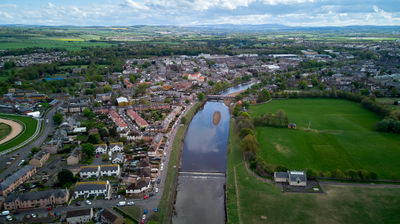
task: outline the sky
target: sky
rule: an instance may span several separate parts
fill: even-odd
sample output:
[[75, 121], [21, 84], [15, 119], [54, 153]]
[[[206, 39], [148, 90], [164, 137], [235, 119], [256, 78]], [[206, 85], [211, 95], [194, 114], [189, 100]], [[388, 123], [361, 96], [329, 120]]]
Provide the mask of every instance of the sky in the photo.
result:
[[400, 0], [49, 0], [0, 0], [0, 24], [50, 25], [101, 26], [161, 25], [181, 25], [185, 26], [221, 24], [278, 24], [290, 26], [302, 26], [306, 27], [325, 26], [372, 25], [400, 25]]

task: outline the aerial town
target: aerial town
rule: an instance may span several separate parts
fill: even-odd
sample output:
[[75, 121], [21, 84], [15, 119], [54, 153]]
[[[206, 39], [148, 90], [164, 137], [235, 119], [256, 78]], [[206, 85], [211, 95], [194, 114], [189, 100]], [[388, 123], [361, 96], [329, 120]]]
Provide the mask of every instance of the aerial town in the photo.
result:
[[[22, 27], [0, 26], [0, 33], [17, 38], [21, 30], [36, 41], [31, 47], [12, 48], [2, 47], [4, 37], [0, 37], [0, 222], [5, 223], [245, 223], [319, 223], [332, 220], [326, 223], [396, 223], [400, 221], [399, 210], [400, 169], [397, 162], [400, 157], [400, 37], [398, 33], [376, 28], [364, 38], [356, 28], [353, 38], [329, 30], [264, 31], [245, 34], [217, 28], [147, 27], [98, 28], [86, 27], [60, 27], [58, 31], [43, 27]], [[35, 35], [62, 38], [63, 45], [57, 45], [60, 40], [48, 39], [50, 47], [39, 46]], [[349, 217], [340, 213], [341, 209], [348, 209], [348, 213], [359, 217]], [[378, 200], [369, 207], [354, 208], [367, 203]], [[294, 217], [282, 217], [291, 208]], [[376, 218], [391, 213], [384, 219]], [[94, 38], [87, 41], [83, 36]]]

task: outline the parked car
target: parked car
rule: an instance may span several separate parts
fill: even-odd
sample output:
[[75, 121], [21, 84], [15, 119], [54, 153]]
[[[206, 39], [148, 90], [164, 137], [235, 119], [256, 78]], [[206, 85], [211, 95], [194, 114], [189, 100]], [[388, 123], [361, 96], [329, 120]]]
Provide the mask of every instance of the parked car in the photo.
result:
[[122, 201], [118, 202], [117, 206], [121, 207], [126, 205], [126, 201]]
[[147, 214], [148, 212], [148, 210], [146, 209], [144, 209], [144, 214]]
[[157, 188], [155, 188], [155, 193], [158, 193], [159, 189]]
[[32, 218], [36, 218], [38, 216], [36, 214], [32, 213], [31, 216]]
[[143, 220], [147, 219], [146, 218], [146, 214], [143, 214], [142, 219]]
[[91, 205], [93, 203], [88, 200], [86, 200], [86, 203], [87, 205]]
[[1, 212], [1, 216], [6, 216], [10, 214], [11, 213], [7, 210]]
[[52, 209], [51, 205], [50, 207], [47, 208], [48, 211], [51, 211]]
[[158, 210], [158, 207], [154, 209], [154, 212], [158, 212], [159, 208]]
[[162, 179], [158, 179], [157, 182], [157, 184], [160, 184], [161, 180]]
[[146, 195], [142, 198], [144, 199], [148, 199], [149, 197], [150, 196]]
[[77, 206], [81, 206], [81, 203], [80, 202], [76, 202], [75, 205]]
[[7, 215], [6, 218], [8, 221], [13, 221], [13, 217], [11, 215]]
[[131, 206], [135, 204], [133, 201], [129, 201], [128, 203], [127, 201], [127, 205]]

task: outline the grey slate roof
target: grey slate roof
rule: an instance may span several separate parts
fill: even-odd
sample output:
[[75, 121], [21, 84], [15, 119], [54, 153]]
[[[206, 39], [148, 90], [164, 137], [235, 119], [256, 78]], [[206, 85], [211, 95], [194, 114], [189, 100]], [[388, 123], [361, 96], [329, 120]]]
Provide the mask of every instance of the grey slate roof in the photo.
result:
[[6, 179], [1, 183], [0, 184], [0, 190], [4, 190], [8, 188], [10, 185], [14, 183], [23, 176], [30, 171], [35, 168], [34, 166], [30, 165], [26, 165], [17, 171], [9, 177]]
[[110, 222], [113, 223], [120, 217], [121, 218], [123, 217], [121, 216], [115, 212], [110, 209], [106, 208], [99, 214], [105, 219]]
[[91, 208], [87, 208], [89, 209], [83, 209], [68, 211], [66, 217], [67, 218], [75, 217], [86, 216], [90, 216], [91, 214]]
[[286, 172], [275, 172], [275, 177], [278, 178], [288, 178], [288, 173]]
[[84, 183], [86, 182], [83, 182], [79, 183], [75, 186], [74, 191], [83, 191], [100, 190], [105, 190], [107, 189], [107, 185], [103, 182], [103, 183], [90, 182]]
[[289, 173], [289, 177], [291, 182], [296, 182], [298, 180], [302, 182], [305, 182], [306, 180], [306, 174], [305, 176], [304, 172], [290, 171]]
[[98, 166], [93, 166], [95, 167], [83, 167], [80, 171], [81, 173], [92, 172], [97, 172], [98, 170]]
[[67, 189], [54, 189], [50, 190], [34, 192], [29, 192], [21, 194], [12, 194], [6, 197], [5, 202], [12, 202], [18, 199], [21, 201], [37, 200], [50, 198], [52, 195], [56, 198], [61, 198], [65, 197], [67, 193], [66, 190]]
[[106, 165], [108, 166], [101, 166], [101, 171], [110, 171], [108, 170], [114, 171], [118, 170], [118, 165], [114, 166]]

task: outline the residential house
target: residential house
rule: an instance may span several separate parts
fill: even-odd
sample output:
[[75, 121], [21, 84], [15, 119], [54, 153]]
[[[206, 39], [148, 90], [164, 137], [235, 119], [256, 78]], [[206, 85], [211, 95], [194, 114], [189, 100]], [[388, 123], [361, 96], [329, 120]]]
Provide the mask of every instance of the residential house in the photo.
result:
[[120, 167], [118, 164], [113, 164], [111, 165], [101, 165], [100, 168], [100, 176], [103, 177], [108, 176], [112, 176], [119, 177], [121, 172]]
[[69, 199], [69, 191], [66, 189], [51, 189], [51, 190], [32, 192], [28, 192], [20, 194], [11, 194], [5, 198], [4, 206], [5, 210], [21, 209], [36, 208], [41, 208], [45, 207], [49, 205], [61, 205], [67, 203]]
[[36, 167], [31, 165], [26, 165], [17, 171], [0, 183], [0, 195], [5, 196], [6, 196], [11, 192], [13, 191], [19, 186], [23, 183], [31, 178], [36, 172]]
[[125, 157], [123, 153], [119, 153], [112, 159], [112, 163], [115, 164], [119, 164], [124, 163], [125, 159]]
[[95, 149], [95, 153], [98, 154], [103, 154], [107, 153], [107, 144], [103, 144], [105, 143], [101, 144], [98, 144], [94, 145]]
[[95, 181], [93, 182], [80, 182], [76, 183], [74, 190], [74, 197], [75, 199], [80, 197], [87, 198], [91, 196], [103, 197], [106, 199], [110, 199], [111, 195], [111, 187], [109, 181]]
[[29, 164], [35, 166], [36, 168], [41, 167], [44, 165], [49, 158], [50, 157], [50, 153], [47, 151], [42, 151], [37, 153], [33, 156], [33, 157], [29, 162]]
[[156, 137], [154, 137], [151, 145], [150, 148], [154, 151], [158, 150], [158, 149], [160, 146], [162, 142], [163, 136], [163, 134], [159, 133], [154, 136]]
[[85, 166], [81, 167], [80, 173], [80, 177], [83, 178], [90, 178], [99, 177], [100, 167], [96, 165], [97, 166]]
[[127, 114], [131, 119], [135, 121], [135, 122], [140, 128], [144, 128], [148, 126], [149, 125], [146, 120], [143, 119], [139, 114], [134, 111], [130, 109], [128, 111], [127, 109]]
[[110, 152], [113, 153], [119, 152], [123, 152], [123, 143], [121, 142], [117, 142], [119, 143], [110, 143], [109, 148], [110, 148]]
[[147, 178], [140, 178], [136, 183], [129, 185], [126, 189], [126, 196], [137, 197], [142, 195], [149, 191], [151, 188], [151, 183], [149, 179]]
[[66, 218], [67, 223], [70, 224], [79, 224], [88, 223], [92, 220], [93, 216], [93, 208], [86, 208], [88, 209], [83, 209], [67, 211]]
[[307, 179], [306, 174], [302, 171], [288, 171], [286, 172], [275, 172], [274, 174], [274, 178], [275, 182], [280, 183], [287, 183], [292, 186], [306, 186], [307, 184]]
[[128, 128], [128, 125], [126, 123], [115, 110], [110, 110], [109, 113], [109, 115], [112, 121], [116, 124], [117, 128], [118, 133], [119, 132], [123, 130]]
[[124, 218], [119, 214], [111, 209], [105, 208], [99, 215], [100, 222], [103, 224], [123, 224], [124, 222]]

